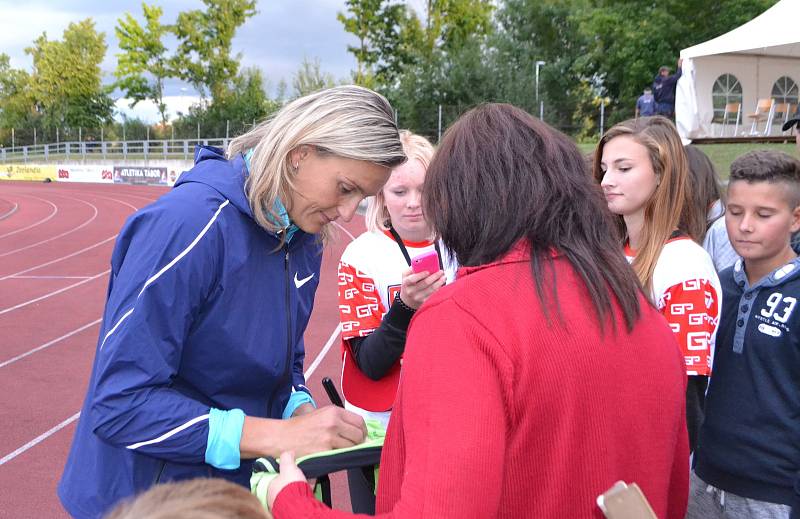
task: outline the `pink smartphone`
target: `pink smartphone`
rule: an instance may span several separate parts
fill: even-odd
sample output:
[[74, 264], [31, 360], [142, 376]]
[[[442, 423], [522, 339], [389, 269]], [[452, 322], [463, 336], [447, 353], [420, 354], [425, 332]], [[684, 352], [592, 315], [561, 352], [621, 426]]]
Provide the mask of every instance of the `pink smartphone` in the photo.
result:
[[435, 249], [426, 253], [420, 255], [412, 259], [411, 263], [412, 271], [415, 273], [426, 271], [430, 274], [436, 273], [440, 270], [439, 265], [439, 256]]

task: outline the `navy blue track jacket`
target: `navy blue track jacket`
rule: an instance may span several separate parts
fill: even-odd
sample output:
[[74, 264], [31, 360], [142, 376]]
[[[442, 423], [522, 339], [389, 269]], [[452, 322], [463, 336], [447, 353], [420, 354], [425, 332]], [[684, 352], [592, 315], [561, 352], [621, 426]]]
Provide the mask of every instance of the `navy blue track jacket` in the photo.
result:
[[209, 409], [242, 409], [246, 415], [279, 419], [293, 389], [307, 391], [302, 371], [304, 356], [303, 334], [310, 315], [319, 277], [321, 246], [316, 236], [297, 231], [287, 245], [281, 246], [279, 237], [257, 226], [243, 189], [247, 170], [242, 156], [228, 162], [217, 148], [197, 148], [194, 167], [180, 177], [173, 190], [129, 217], [117, 239], [112, 257], [112, 268], [104, 315], [88, 390], [58, 493], [66, 509], [77, 518], [99, 518], [121, 499], [135, 494], [158, 482], [199, 477], [221, 477], [247, 486], [252, 464], [243, 462], [237, 470], [219, 470], [205, 463]]

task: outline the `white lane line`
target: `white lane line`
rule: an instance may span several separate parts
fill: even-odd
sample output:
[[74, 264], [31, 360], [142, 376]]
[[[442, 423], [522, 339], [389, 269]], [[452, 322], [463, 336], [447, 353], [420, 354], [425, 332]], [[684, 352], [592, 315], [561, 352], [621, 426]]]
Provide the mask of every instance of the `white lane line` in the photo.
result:
[[[110, 273], [110, 268], [100, 273], [59, 289], [22, 303], [0, 310], [0, 315], [2, 315], [13, 311], [43, 300], [89, 282]], [[0, 278], [0, 281], [4, 279], [7, 278]]]
[[[0, 459], [0, 466], [18, 456], [54, 434], [79, 418], [80, 411], [68, 419], [11, 453]], [[331, 348], [340, 333], [340, 326], [338, 323], [322, 350], [317, 356], [309, 368], [304, 374], [305, 379], [311, 377]], [[99, 319], [86, 327], [99, 323], [101, 320]], [[7, 363], [2, 363], [0, 366], [1, 369]], [[345, 230], [350, 237], [354, 239], [352, 235]], [[44, 345], [38, 348], [43, 349]], [[78, 331], [73, 332], [78, 334]], [[34, 352], [32, 350], [29, 354]]]
[[17, 230], [13, 231], [0, 235], [0, 238], [4, 238], [27, 230], [47, 222], [54, 217], [58, 212], [58, 207], [51, 202], [42, 198], [29, 195], [20, 195], [25, 196], [39, 200], [48, 204], [52, 207], [52, 211], [49, 215], [42, 219], [32, 224]]
[[47, 280], [54, 279], [58, 280], [65, 279], [88, 279], [92, 276], [52, 276], [42, 275], [44, 276], [31, 275], [29, 276], [23, 275], [21, 276], [14, 276], [7, 279], [49, 279]]
[[[338, 337], [340, 333], [340, 323], [337, 324], [325, 345], [304, 374], [304, 377], [307, 381], [312, 375], [324, 359], [327, 354]], [[350, 238], [352, 242], [356, 238], [345, 228], [337, 222], [331, 222], [345, 232]]]
[[340, 326], [338, 323], [331, 335], [321, 351], [320, 352], [304, 374], [304, 378], [308, 380], [320, 364], [331, 348], [335, 341], [338, 337], [340, 333]]
[[65, 427], [76, 421], [80, 417], [80, 412], [78, 412], [54, 427], [12, 452], [0, 459], [0, 466], [12, 460], [21, 454], [35, 446]]
[[93, 215], [87, 220], [76, 227], [57, 235], [29, 245], [0, 254], [0, 258], [29, 249], [31, 248], [57, 239], [77, 231], [86, 226], [96, 219], [98, 215], [98, 211], [97, 207], [90, 203], [80, 199], [72, 197], [64, 197], [70, 200], [74, 200], [90, 206], [93, 210]]
[[15, 203], [13, 207], [8, 211], [0, 216], [0, 221], [9, 217], [15, 213], [19, 207], [17, 203]]
[[[80, 411], [73, 415], [59, 424], [12, 452], [0, 459], [0, 466], [12, 460], [40, 443], [77, 420], [80, 416]], [[0, 368], [12, 363], [36, 352], [49, 347], [65, 339], [101, 322], [103, 319], [98, 319], [71, 332], [16, 357], [0, 363]], [[49, 263], [35, 267], [19, 273], [18, 274], [54, 263], [49, 261]], [[76, 252], [59, 260], [74, 256]], [[108, 239], [94, 245], [96, 246], [108, 241]], [[108, 198], [124, 204], [131, 205], [121, 201]], [[15, 276], [11, 275], [0, 279], [5, 279]], [[93, 248], [93, 246], [86, 249]]]
[[[65, 260], [102, 245], [116, 238], [118, 234], [115, 234], [101, 241], [65, 256], [60, 257], [45, 263], [11, 274], [4, 276], [0, 276], [0, 281], [44, 267]], [[124, 201], [113, 198], [97, 195], [93, 195], [99, 198], [110, 200], [127, 206], [136, 211], [140, 209]]]
[[[23, 274], [36, 270], [43, 267], [48, 266], [81, 254], [82, 253], [100, 246], [116, 238], [117, 234], [111, 236], [94, 244], [69, 254], [41, 264], [4, 276], [0, 276], [0, 281]], [[120, 203], [121, 204], [126, 205], [135, 211], [139, 209], [126, 202], [112, 198], [95, 195], [95, 196]]]
[[[80, 411], [68, 419], [9, 454], [0, 459], [0, 466], [18, 456], [41, 442], [78, 419]], [[72, 332], [12, 359], [10, 359], [0, 364], [0, 368], [52, 345], [101, 322], [103, 319], [98, 319]], [[305, 379], [310, 378], [318, 367], [338, 337], [340, 332], [340, 325], [337, 325], [327, 342], [310, 367], [304, 374]]]
[[[10, 461], [21, 454], [40, 443], [79, 418], [80, 411], [68, 419], [11, 453], [0, 459], [0, 465]], [[327, 354], [338, 337], [340, 332], [340, 326], [338, 323], [330, 337], [321, 351], [304, 374], [306, 380], [311, 377]], [[103, 319], [98, 319], [68, 334], [14, 358], [8, 360], [0, 364], [1, 368], [24, 357], [50, 346], [55, 343], [101, 322]]]
[[19, 271], [15, 273], [0, 277], [0, 281], [33, 271], [59, 262], [81, 254], [87, 251], [103, 245], [115, 239], [118, 236], [115, 234], [101, 241], [72, 253], [38, 265]]
[[48, 348], [81, 332], [98, 324], [103, 320], [101, 319], [97, 319], [65, 334], [44, 344], [30, 350], [0, 363], [0, 368], [7, 366], [37, 352]]
[[335, 222], [332, 222], [334, 225], [343, 231], [350, 237], [351, 241], [355, 240], [355, 237], [345, 228], [337, 222], [333, 221]]

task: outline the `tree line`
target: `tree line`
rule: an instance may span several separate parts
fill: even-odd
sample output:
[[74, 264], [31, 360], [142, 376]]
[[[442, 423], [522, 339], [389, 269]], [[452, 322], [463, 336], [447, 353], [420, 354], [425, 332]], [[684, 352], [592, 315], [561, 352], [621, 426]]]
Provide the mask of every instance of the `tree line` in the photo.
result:
[[[348, 49], [358, 61], [354, 78], [385, 93], [400, 112], [401, 125], [435, 136], [438, 123], [438, 105], [445, 107], [445, 123], [451, 122], [466, 109], [484, 101], [509, 102], [539, 115], [540, 102], [544, 102], [545, 121], [579, 138], [597, 138], [600, 102], [605, 104], [608, 125], [633, 116], [635, 102], [663, 64], [675, 67], [680, 50], [718, 36], [750, 20], [775, 4], [777, 0], [718, 0], [712, 3], [699, 0], [584, 0], [426, 0], [423, 13], [418, 13], [399, 0], [346, 0], [346, 10], [339, 18], [359, 42]], [[537, 62], [545, 62], [540, 64], [538, 101], [535, 82]]]
[[[661, 65], [675, 65], [680, 49], [710, 39], [748, 21], [774, 4], [778, 0], [661, 0], [426, 0], [419, 11], [403, 0], [347, 0], [336, 18], [355, 41], [347, 50], [356, 58], [350, 78], [337, 79], [324, 71], [318, 58], [304, 58], [290, 84], [280, 81], [275, 96], [266, 94], [264, 74], [257, 68], [239, 68], [240, 55], [233, 52], [232, 41], [237, 29], [257, 13], [257, 0], [202, 0], [204, 7], [179, 13], [175, 20], [164, 21], [161, 6], [143, 3], [141, 14], [124, 13], [114, 29], [120, 46], [112, 84], [103, 84], [100, 67], [107, 50], [105, 34], [97, 31], [91, 18], [69, 24], [59, 41], [42, 34], [25, 51], [33, 60], [32, 71], [11, 68], [9, 56], [0, 53], [0, 143], [7, 128], [36, 127], [44, 130], [67, 127], [98, 128], [112, 122], [115, 91], [135, 104], [149, 99], [157, 106], [161, 118], [160, 131], [165, 132], [169, 116], [164, 99], [164, 82], [173, 78], [188, 82], [200, 95], [201, 101], [174, 120], [171, 131], [192, 131], [201, 120], [206, 136], [225, 136], [227, 121], [256, 121], [273, 112], [287, 100], [343, 81], [374, 88], [387, 96], [397, 110], [399, 125], [436, 138], [441, 107], [445, 126], [468, 108], [484, 101], [510, 102], [537, 114], [542, 101], [547, 122], [579, 138], [597, 135], [599, 104], [604, 103], [609, 124], [632, 116], [635, 100]], [[535, 83], [539, 67], [538, 93]]]

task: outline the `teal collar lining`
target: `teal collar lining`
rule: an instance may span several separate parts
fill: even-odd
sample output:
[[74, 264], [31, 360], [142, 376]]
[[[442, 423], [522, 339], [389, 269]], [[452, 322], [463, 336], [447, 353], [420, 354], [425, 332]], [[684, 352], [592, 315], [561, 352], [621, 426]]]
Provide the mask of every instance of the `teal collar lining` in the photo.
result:
[[[287, 211], [283, 203], [277, 198], [273, 207], [274, 211], [279, 216], [279, 221], [275, 223], [283, 229], [277, 233], [286, 232], [286, 241], [289, 242], [294, 234], [299, 229], [290, 219]], [[254, 153], [254, 149], [250, 149], [243, 156], [249, 174], [251, 170], [251, 160]]]

